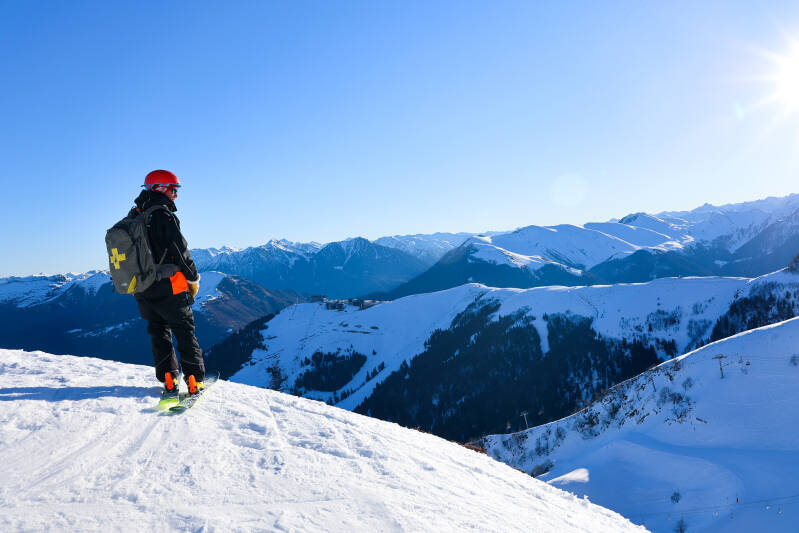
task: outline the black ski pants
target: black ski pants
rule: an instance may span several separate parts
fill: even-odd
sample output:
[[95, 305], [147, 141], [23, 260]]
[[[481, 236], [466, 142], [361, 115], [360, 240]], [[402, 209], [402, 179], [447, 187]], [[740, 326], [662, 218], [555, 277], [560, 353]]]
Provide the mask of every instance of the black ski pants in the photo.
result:
[[185, 381], [192, 374], [197, 381], [203, 381], [205, 372], [202, 352], [195, 335], [195, 324], [188, 294], [186, 292], [161, 299], [151, 300], [141, 296], [136, 297], [141, 316], [148, 322], [147, 330], [151, 337], [152, 349], [157, 379], [163, 383], [166, 372], [178, 373], [178, 363], [173, 346], [172, 335], [177, 339], [178, 350], [180, 354], [180, 361]]

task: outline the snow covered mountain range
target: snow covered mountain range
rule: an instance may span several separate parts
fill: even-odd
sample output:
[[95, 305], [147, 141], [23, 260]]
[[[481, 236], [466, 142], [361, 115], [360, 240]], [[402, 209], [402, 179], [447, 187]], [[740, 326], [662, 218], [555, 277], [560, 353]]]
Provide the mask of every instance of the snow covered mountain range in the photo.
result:
[[574, 285], [647, 281], [661, 277], [699, 275], [755, 276], [776, 270], [787, 264], [799, 249], [799, 195], [719, 206], [705, 205], [690, 211], [674, 211], [655, 214], [635, 213], [616, 220], [578, 225], [530, 226], [507, 232], [493, 232], [480, 235], [443, 233], [386, 237], [370, 241], [360, 238], [326, 244], [273, 240], [262, 246], [238, 250], [230, 248], [192, 250], [199, 268], [235, 274], [257, 282], [268, 288], [292, 289], [308, 294], [322, 294], [334, 298], [361, 297], [388, 299], [446, 289], [474, 281], [491, 286], [524, 288], [557, 284]]
[[191, 250], [199, 271], [214, 270], [244, 277], [271, 289], [291, 289], [307, 294], [321, 294], [331, 297], [353, 297], [370, 292], [389, 290], [407, 281], [427, 269], [448, 251], [458, 246], [471, 235], [438, 233], [431, 235], [418, 235], [385, 237], [371, 242], [361, 237], [323, 245], [316, 243], [296, 243], [283, 240], [271, 240], [266, 245], [239, 250], [228, 248]]
[[636, 213], [615, 221], [579, 225], [531, 226], [491, 236], [474, 236], [442, 257], [433, 267], [394, 290], [370, 295], [375, 298], [386, 299], [450, 288], [469, 282], [478, 282], [497, 287], [529, 287], [559, 284], [570, 286], [603, 283], [640, 282], [662, 277], [702, 275], [755, 276], [780, 269], [799, 252], [799, 194], [723, 206], [706, 205], [691, 211], [652, 214]]
[[572, 532], [643, 531], [617, 514], [533, 478], [481, 454], [436, 437], [296, 397], [228, 382], [218, 382], [187, 414], [167, 417], [151, 410], [159, 395], [149, 368], [89, 358], [0, 350], [0, 459], [0, 531], [302, 531], [351, 532], [391, 531]]
[[207, 361], [235, 381], [291, 392], [461, 441], [523, 424], [520, 413], [528, 410], [530, 423], [543, 423], [569, 414], [601, 391], [656, 364], [704, 344], [755, 327], [784, 320], [799, 314], [799, 275], [786, 269], [759, 278], [667, 278], [646, 283], [603, 286], [500, 289], [473, 284], [435, 293], [411, 296], [370, 306], [328, 301], [291, 306], [268, 321], [259, 321], [230, 338], [238, 355], [209, 353]]
[[491, 456], [549, 482], [612, 509], [655, 532], [688, 531], [694, 532], [769, 531], [795, 531], [799, 518], [799, 319], [792, 319], [721, 340], [671, 360], [614, 387], [587, 408], [561, 420], [516, 433], [489, 436], [482, 440]]
[[[149, 338], [133, 297], [115, 293], [107, 271], [57, 276], [32, 276], [24, 278], [6, 278], [0, 280], [0, 341], [4, 347], [48, 350], [52, 352], [107, 357], [123, 362], [150, 363], [152, 358]], [[257, 284], [242, 278], [214, 272], [203, 272], [200, 291], [193, 306], [198, 339], [203, 347], [209, 347], [256, 319], [276, 312], [285, 306], [306, 300], [303, 296], [293, 291], [269, 291]]]
[[[385, 237], [372, 242], [359, 238], [324, 245], [273, 240], [263, 246], [239, 250], [229, 248], [192, 250], [199, 270], [225, 272], [240, 285], [255, 281], [267, 292], [250, 287], [243, 291], [247, 305], [229, 305], [199, 328], [204, 347], [222, 340], [229, 329], [236, 329], [271, 312], [283, 305], [260, 305], [254, 300], [271, 298], [287, 303], [298, 300], [297, 292], [350, 298], [372, 292], [379, 300], [435, 291], [475, 282], [497, 287], [529, 287], [557, 284], [566, 286], [644, 281], [667, 276], [704, 275], [736, 275], [755, 276], [782, 268], [799, 249], [799, 195], [717, 207], [706, 205], [691, 211], [630, 215], [618, 221], [547, 227], [532, 226], [511, 232], [482, 235], [444, 233]], [[55, 352], [102, 354], [123, 336], [118, 335], [138, 320], [133, 302], [109, 307], [110, 287], [99, 289], [108, 279], [99, 272], [83, 274], [0, 279], [0, 315], [8, 317], [0, 331], [0, 346], [44, 349]], [[147, 351], [146, 340], [137, 335], [129, 337], [132, 352]], [[44, 311], [51, 327], [42, 329], [31, 310]], [[73, 313], [65, 312], [64, 303], [73, 297]], [[122, 353], [118, 360], [144, 361]], [[200, 286], [213, 288], [206, 280]]]

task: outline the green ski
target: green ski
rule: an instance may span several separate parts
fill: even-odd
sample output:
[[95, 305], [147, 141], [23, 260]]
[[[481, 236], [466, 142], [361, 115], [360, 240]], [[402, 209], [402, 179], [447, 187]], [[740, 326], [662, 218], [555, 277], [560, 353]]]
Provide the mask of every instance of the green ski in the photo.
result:
[[203, 395], [207, 392], [210, 387], [218, 381], [218, 373], [217, 375], [206, 376], [204, 383], [204, 388], [200, 390], [197, 394], [180, 394], [180, 398], [179, 401], [168, 406], [167, 414], [180, 414], [186, 411], [196, 404]]
[[177, 393], [173, 393], [165, 391], [161, 391], [161, 396], [159, 402], [151, 409], [154, 411], [166, 411], [171, 407], [177, 405], [180, 401], [180, 395]]
[[[167, 410], [171, 407], [178, 404], [180, 400], [179, 389], [177, 378], [168, 372], [165, 378], [164, 387], [161, 391], [160, 401], [151, 409], [154, 411], [163, 411]], [[173, 389], [171, 390], [167, 390], [167, 386]]]

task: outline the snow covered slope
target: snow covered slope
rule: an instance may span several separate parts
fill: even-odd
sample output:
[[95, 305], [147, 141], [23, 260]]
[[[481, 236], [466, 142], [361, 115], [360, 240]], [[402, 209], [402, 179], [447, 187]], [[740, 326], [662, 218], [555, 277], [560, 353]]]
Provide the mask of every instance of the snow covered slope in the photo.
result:
[[439, 438], [302, 399], [234, 383], [220, 382], [189, 412], [178, 417], [162, 416], [149, 410], [159, 394], [149, 368], [86, 358], [0, 350], [0, 465], [0, 530], [5, 531], [339, 531], [475, 531], [606, 532], [641, 531], [619, 515], [534, 479], [485, 456]]
[[[234, 381], [290, 392], [412, 427], [416, 426], [453, 440], [465, 440], [504, 430], [507, 424], [524, 427], [520, 412], [529, 411], [529, 422], [539, 424], [565, 416], [603, 390], [658, 363], [712, 341], [755, 327], [799, 315], [799, 275], [785, 270], [758, 278], [666, 278], [647, 283], [606, 286], [499, 289], [471, 284], [441, 292], [411, 296], [369, 307], [337, 302], [308, 303], [290, 307], [233, 342], [238, 354], [235, 366], [220, 368]], [[212, 349], [208, 360], [221, 359]], [[232, 362], [230, 353], [221, 358]]]
[[799, 521], [799, 324], [797, 318], [723, 339], [665, 363], [615, 387], [600, 400], [584, 410], [556, 422], [514, 434], [489, 436], [484, 441], [490, 455], [515, 467], [540, 474], [539, 478], [610, 508], [655, 531], [672, 532], [681, 519], [687, 531], [795, 532]]
[[[302, 362], [317, 352], [371, 354], [369, 363], [364, 365], [341, 389], [350, 388], [354, 385], [363, 383], [342, 407], [352, 409], [373, 390], [375, 385], [400, 366], [403, 360], [411, 358], [423, 350], [425, 342], [434, 330], [449, 327], [454, 317], [487, 289], [476, 285], [468, 285], [442, 294], [413, 296], [361, 310], [357, 307], [349, 305], [338, 308], [328, 308], [325, 303], [299, 304], [286, 309], [269, 322], [263, 333], [264, 349], [255, 350], [246, 366], [231, 377], [233, 381], [265, 387], [271, 386], [275, 367], [284, 378], [284, 390], [290, 390], [297, 378], [306, 370]], [[334, 392], [307, 391], [307, 396], [322, 400], [330, 400]], [[366, 373], [383, 365], [376, 379], [366, 381]]]
[[[534, 323], [541, 340], [541, 350], [545, 355], [549, 350], [547, 320], [542, 316], [560, 314], [590, 318], [594, 331], [607, 337], [632, 340], [637, 338], [660, 339], [662, 344], [673, 340], [676, 353], [682, 353], [707, 339], [716, 320], [728, 310], [735, 299], [763, 286], [776, 293], [799, 290], [799, 275], [782, 271], [758, 278], [666, 278], [647, 283], [578, 287], [541, 287], [530, 289], [501, 289], [471, 284], [435, 293], [410, 296], [363, 309], [353, 305], [332, 305], [324, 303], [306, 303], [286, 308], [273, 319], [263, 331], [264, 348], [255, 350], [248, 365], [231, 378], [236, 381], [268, 387], [271, 379], [268, 369], [277, 365], [284, 378], [284, 389], [288, 391], [295, 379], [307, 370], [302, 361], [317, 352], [361, 353], [367, 355], [368, 362], [341, 389], [356, 390], [337, 405], [352, 409], [371, 393], [377, 384], [406, 360], [410, 360], [423, 351], [427, 340], [435, 330], [448, 328], [458, 314], [477, 301], [500, 303], [491, 320], [518, 312], [538, 318]], [[366, 380], [366, 373], [381, 365], [384, 369], [373, 380]], [[334, 394], [305, 391], [316, 399], [329, 400]]]
[[568, 266], [588, 269], [619, 254], [628, 254], [645, 247], [656, 247], [670, 244], [674, 247], [683, 247], [678, 241], [679, 237], [673, 231], [668, 235], [657, 233], [648, 229], [619, 223], [613, 224], [606, 223], [581, 226], [571, 225], [562, 225], [547, 227], [531, 226], [485, 239], [495, 246], [524, 255], [545, 257], [562, 263]]

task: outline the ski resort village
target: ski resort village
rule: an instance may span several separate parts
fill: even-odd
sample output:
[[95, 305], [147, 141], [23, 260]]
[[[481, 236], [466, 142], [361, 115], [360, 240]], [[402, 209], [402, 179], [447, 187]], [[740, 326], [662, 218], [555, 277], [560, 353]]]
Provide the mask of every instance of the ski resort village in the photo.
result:
[[0, 180], [0, 533], [624, 533], [799, 533], [799, 5], [796, 1], [596, 2], [336, 0], [171, 0], [167, 2], [29, 0], [0, 2]]

